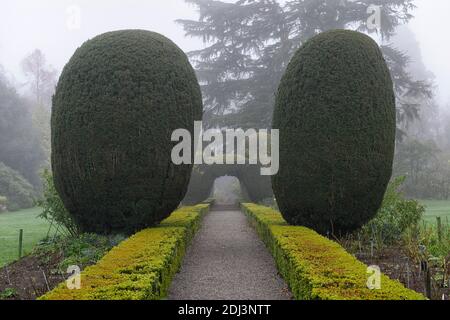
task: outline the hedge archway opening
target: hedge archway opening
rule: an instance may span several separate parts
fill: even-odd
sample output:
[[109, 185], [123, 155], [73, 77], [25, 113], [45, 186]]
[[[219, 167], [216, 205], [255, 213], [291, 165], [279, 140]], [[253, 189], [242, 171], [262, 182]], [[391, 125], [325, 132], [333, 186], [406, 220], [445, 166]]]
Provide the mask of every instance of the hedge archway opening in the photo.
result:
[[226, 175], [215, 179], [212, 190], [211, 197], [215, 199], [215, 203], [221, 205], [234, 205], [238, 203], [242, 200], [246, 198], [246, 195], [243, 189], [244, 189], [240, 181], [236, 176], [232, 176]]
[[234, 177], [239, 180], [244, 200], [258, 203], [269, 198], [273, 198], [273, 195], [270, 176], [262, 176], [260, 173], [260, 165], [196, 165], [193, 170], [190, 181], [187, 193], [183, 201], [184, 204], [191, 205], [199, 203], [211, 197], [216, 179], [223, 177]]

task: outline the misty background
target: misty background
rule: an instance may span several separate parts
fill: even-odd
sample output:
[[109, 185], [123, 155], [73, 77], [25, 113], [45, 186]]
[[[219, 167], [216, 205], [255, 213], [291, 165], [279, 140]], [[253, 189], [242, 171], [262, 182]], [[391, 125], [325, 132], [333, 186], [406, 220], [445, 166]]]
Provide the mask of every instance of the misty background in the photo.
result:
[[[136, 0], [98, 0], [94, 1], [50, 0], [16, 0], [2, 3], [0, 14], [0, 63], [7, 71], [9, 76], [20, 84], [24, 79], [20, 65], [22, 59], [38, 47], [44, 52], [50, 64], [60, 72], [76, 49], [84, 42], [97, 35], [108, 31], [139, 28], [158, 32], [168, 37], [186, 52], [205, 47], [200, 39], [186, 37], [182, 26], [176, 23], [176, 19], [194, 19], [198, 17], [198, 8], [182, 0], [148, 1]], [[445, 104], [450, 100], [450, 95], [446, 90], [450, 85], [450, 43], [443, 41], [448, 36], [450, 12], [450, 2], [446, 0], [417, 0], [413, 2], [417, 7], [413, 12], [414, 18], [408, 25], [419, 45], [425, 67], [436, 76], [437, 94], [439, 102]], [[74, 7], [80, 7], [80, 27], [70, 25]], [[405, 39], [405, 45], [410, 41], [414, 39]]]
[[[450, 195], [450, 91], [450, 43], [446, 42], [450, 11], [450, 2], [446, 0], [317, 0], [306, 4], [302, 1], [245, 0], [239, 1], [183, 0], [148, 1], [136, 0], [56, 1], [52, 0], [18, 0], [2, 3], [0, 14], [0, 195], [10, 198], [10, 209], [31, 206], [30, 199], [41, 193], [40, 172], [49, 167], [51, 98], [60, 73], [76, 49], [89, 39], [104, 32], [123, 29], [145, 29], [160, 33], [171, 39], [186, 52], [192, 52], [190, 59], [197, 71], [205, 99], [205, 121], [209, 127], [270, 127], [272, 100], [279, 78], [293, 53], [309, 36], [337, 26], [367, 32], [377, 40], [383, 49], [396, 82], [398, 114], [398, 139], [394, 174], [407, 176], [405, 190], [410, 197], [421, 198], [448, 199]], [[378, 32], [368, 31], [365, 23], [369, 15], [364, 10], [371, 4], [380, 5], [385, 9]], [[223, 68], [219, 56], [227, 56], [230, 42], [242, 45], [242, 50], [231, 53], [227, 61], [233, 62]], [[274, 35], [270, 30], [272, 25], [283, 25], [289, 29], [285, 40], [281, 32]], [[254, 84], [246, 91], [237, 87], [250, 81]], [[340, 12], [356, 14], [348, 18]], [[241, 36], [246, 33], [253, 38], [249, 40]], [[304, 9], [306, 16], [299, 14]]]

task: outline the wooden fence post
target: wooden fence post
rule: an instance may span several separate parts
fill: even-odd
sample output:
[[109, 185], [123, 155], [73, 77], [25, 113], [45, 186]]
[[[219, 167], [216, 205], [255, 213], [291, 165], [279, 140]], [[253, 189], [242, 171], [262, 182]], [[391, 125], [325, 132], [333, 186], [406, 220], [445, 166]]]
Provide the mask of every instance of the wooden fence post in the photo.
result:
[[19, 236], [19, 259], [22, 258], [23, 246], [23, 229], [20, 229]]
[[427, 268], [426, 272], [425, 273], [425, 289], [427, 298], [431, 300], [432, 298], [432, 290], [431, 277], [431, 273], [430, 268]]

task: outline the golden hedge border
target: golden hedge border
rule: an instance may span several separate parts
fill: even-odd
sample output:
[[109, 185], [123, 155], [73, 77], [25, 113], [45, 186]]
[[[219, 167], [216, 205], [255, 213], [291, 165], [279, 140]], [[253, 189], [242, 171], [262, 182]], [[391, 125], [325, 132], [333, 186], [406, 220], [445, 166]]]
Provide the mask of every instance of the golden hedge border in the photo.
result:
[[157, 227], [145, 229], [132, 236], [114, 248], [95, 265], [87, 268], [81, 274], [81, 290], [69, 290], [64, 282], [52, 291], [41, 297], [40, 300], [155, 300], [165, 298], [174, 275], [180, 267], [187, 246], [200, 226], [201, 218], [208, 212], [210, 204], [205, 203], [191, 207], [183, 207], [172, 213], [170, 217], [161, 222]]
[[366, 265], [359, 261], [338, 244], [305, 227], [291, 226], [286, 223], [279, 212], [270, 208], [254, 204], [244, 203], [241, 207], [273, 255], [280, 273], [289, 286], [295, 298], [301, 300], [425, 300], [424, 296], [403, 286], [400, 282], [392, 280], [385, 275], [381, 275], [381, 289], [370, 290], [367, 286], [368, 274]]

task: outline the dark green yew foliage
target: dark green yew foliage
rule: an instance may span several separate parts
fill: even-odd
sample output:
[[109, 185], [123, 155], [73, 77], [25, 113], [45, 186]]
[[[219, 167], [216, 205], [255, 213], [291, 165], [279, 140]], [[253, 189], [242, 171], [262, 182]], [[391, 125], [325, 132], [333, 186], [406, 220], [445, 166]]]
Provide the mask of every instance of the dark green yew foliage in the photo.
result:
[[395, 129], [396, 119], [394, 91], [390, 74], [378, 45], [368, 36], [353, 31], [335, 30], [320, 34], [307, 42], [293, 57], [280, 84], [276, 100], [273, 128], [280, 129], [280, 172], [272, 178], [274, 192], [283, 216], [290, 224], [307, 226], [323, 234], [345, 234], [359, 228], [374, 217], [380, 206], [391, 176], [395, 142]]
[[184, 196], [188, 185], [192, 166], [188, 165], [175, 166], [171, 160], [171, 150], [176, 143], [171, 141], [171, 134], [177, 128], [186, 128], [193, 134], [195, 120], [200, 120], [202, 116], [202, 99], [199, 85], [194, 72], [185, 54], [170, 40], [156, 33], [140, 30], [125, 30], [106, 33], [84, 43], [76, 52], [64, 69], [58, 84], [53, 101], [52, 128], [52, 164], [55, 186], [65, 205], [83, 232], [110, 233], [129, 233], [156, 224], [168, 216], [177, 207]]
[[185, 198], [183, 200], [183, 204], [188, 205], [195, 205], [205, 200], [210, 197], [215, 180], [217, 178], [212, 166], [200, 165], [195, 165], [193, 169], [190, 181]]

